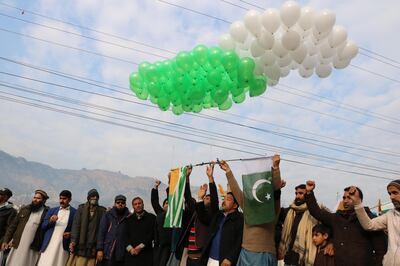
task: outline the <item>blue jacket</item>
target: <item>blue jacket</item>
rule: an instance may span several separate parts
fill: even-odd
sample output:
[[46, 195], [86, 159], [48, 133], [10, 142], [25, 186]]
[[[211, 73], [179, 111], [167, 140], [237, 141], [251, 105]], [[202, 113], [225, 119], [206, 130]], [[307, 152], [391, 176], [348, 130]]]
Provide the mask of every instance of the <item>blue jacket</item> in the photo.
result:
[[[52, 215], [58, 215], [58, 214], [60, 207], [54, 207], [56, 208], [51, 208], [47, 213], [42, 224], [41, 229], [43, 230], [44, 236], [43, 242], [40, 251], [43, 252], [45, 251], [49, 243], [55, 228], [55, 223], [51, 223], [49, 220]], [[72, 227], [73, 220], [76, 212], [76, 209], [71, 206], [70, 207], [70, 212], [68, 220], [68, 224], [64, 232], [70, 232]], [[63, 238], [63, 249], [66, 251], [70, 250], [69, 249], [70, 238], [66, 239], [67, 238]]]
[[104, 215], [101, 220], [98, 232], [97, 241], [97, 250], [103, 250], [105, 259], [110, 260], [114, 253], [114, 261], [122, 261], [124, 258], [126, 245], [124, 240], [125, 238], [124, 234], [126, 233], [126, 220], [131, 214], [126, 207], [123, 216], [119, 219], [115, 207], [114, 207]]

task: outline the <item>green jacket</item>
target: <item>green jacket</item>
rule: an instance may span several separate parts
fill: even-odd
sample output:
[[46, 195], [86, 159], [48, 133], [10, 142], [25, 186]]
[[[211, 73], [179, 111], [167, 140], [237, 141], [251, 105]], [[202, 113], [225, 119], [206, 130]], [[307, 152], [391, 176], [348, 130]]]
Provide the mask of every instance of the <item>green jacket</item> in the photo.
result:
[[[12, 244], [13, 248], [18, 248], [20, 240], [26, 224], [29, 219], [31, 212], [31, 206], [27, 205], [22, 207], [13, 221], [7, 229], [6, 233], [2, 241], [8, 243], [12, 240]], [[50, 207], [44, 206], [44, 210], [41, 216], [40, 223], [38, 227], [33, 241], [31, 244], [31, 249], [36, 250], [34, 251], [39, 251], [43, 240], [43, 233], [41, 229], [41, 225], [47, 212]]]

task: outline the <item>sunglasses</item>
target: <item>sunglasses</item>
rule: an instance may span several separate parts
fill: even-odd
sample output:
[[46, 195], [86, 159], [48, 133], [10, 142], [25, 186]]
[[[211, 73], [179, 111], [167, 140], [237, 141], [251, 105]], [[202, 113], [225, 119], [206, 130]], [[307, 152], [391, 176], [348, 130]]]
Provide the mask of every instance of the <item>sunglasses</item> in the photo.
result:
[[115, 203], [115, 204], [119, 204], [124, 205], [127, 203], [123, 201], [118, 201], [116, 202]]

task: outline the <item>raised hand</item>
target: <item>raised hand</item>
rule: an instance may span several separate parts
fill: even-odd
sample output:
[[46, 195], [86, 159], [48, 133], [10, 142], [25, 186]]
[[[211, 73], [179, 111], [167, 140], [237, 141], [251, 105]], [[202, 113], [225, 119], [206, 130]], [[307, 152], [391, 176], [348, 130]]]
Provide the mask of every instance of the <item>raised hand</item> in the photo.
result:
[[161, 181], [160, 180], [156, 180], [155, 183], [154, 188], [157, 189], [158, 189], [159, 185], [160, 187]]
[[204, 184], [200, 186], [198, 193], [198, 199], [201, 200], [203, 199], [207, 192], [208, 186], [207, 184]]
[[355, 186], [351, 186], [349, 190], [349, 196], [352, 200], [355, 205], [357, 205], [361, 203], [362, 202], [361, 199], [360, 194], [358, 190]]
[[306, 188], [307, 192], [312, 192], [315, 188], [315, 181], [309, 180], [306, 182]]
[[188, 165], [187, 167], [186, 165], [186, 177], [189, 177], [192, 171], [192, 165]]
[[280, 160], [280, 155], [276, 154], [273, 156], [272, 157], [273, 167], [274, 169], [278, 169], [279, 168]]
[[280, 189], [284, 188], [286, 185], [286, 181], [282, 179], [280, 185]]
[[219, 165], [222, 170], [226, 172], [230, 172], [231, 171], [230, 167], [227, 163], [227, 162], [223, 160], [219, 162]]

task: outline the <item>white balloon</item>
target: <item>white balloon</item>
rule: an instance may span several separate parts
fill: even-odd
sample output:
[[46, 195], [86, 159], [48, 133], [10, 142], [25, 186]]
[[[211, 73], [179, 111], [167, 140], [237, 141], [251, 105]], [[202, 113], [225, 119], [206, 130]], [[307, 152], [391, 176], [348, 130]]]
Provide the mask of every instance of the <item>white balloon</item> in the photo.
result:
[[332, 30], [328, 38], [328, 41], [330, 46], [335, 48], [339, 46], [346, 41], [347, 37], [347, 32], [345, 28], [341, 26], [337, 25], [335, 25]]
[[265, 52], [260, 58], [261, 62], [263, 62], [265, 66], [270, 66], [274, 64], [276, 60], [276, 55], [271, 51], [269, 50]]
[[292, 61], [289, 67], [290, 67], [291, 70], [294, 70], [298, 68], [299, 66], [300, 65], [296, 62], [294, 61]]
[[254, 39], [250, 47], [250, 51], [253, 57], [259, 57], [264, 54], [265, 50], [260, 46], [257, 39]]
[[294, 30], [290, 30], [288, 31], [282, 35], [281, 41], [284, 48], [290, 51], [293, 51], [299, 47], [301, 38], [299, 34], [295, 31]]
[[264, 73], [264, 64], [262, 63], [260, 59], [256, 59], [254, 60], [255, 64], [254, 74], [259, 75], [265, 74]]
[[312, 69], [316, 66], [317, 60], [317, 56], [315, 55], [313, 56], [307, 56], [303, 61], [301, 65], [306, 69]]
[[255, 36], [259, 36], [262, 28], [261, 21], [261, 13], [255, 10], [249, 10], [245, 15], [244, 19], [244, 23], [247, 29]]
[[281, 8], [280, 12], [280, 16], [283, 23], [289, 28], [293, 26], [297, 21], [300, 17], [301, 11], [301, 9], [298, 3], [294, 1], [286, 1]]
[[268, 79], [268, 86], [272, 86], [270, 87], [275, 86], [277, 85], [279, 81], [277, 80]]
[[306, 44], [305, 45], [307, 49], [309, 55], [312, 56], [318, 53], [318, 49], [316, 45], [312, 42], [314, 41], [308, 41], [304, 43]]
[[324, 33], [318, 32], [319, 31], [315, 28], [313, 28], [312, 31], [312, 35], [311, 39], [315, 42], [313, 43], [317, 45], [320, 43], [324, 40], [327, 39], [330, 33], [331, 32], [322, 32]]
[[344, 47], [338, 53], [338, 57], [340, 60], [347, 59], [352, 59], [357, 55], [358, 51], [358, 46], [353, 41], [349, 40], [350, 41], [347, 41]]
[[304, 78], [309, 78], [314, 72], [314, 70], [312, 69], [305, 69], [304, 67], [300, 66], [299, 65], [298, 71], [300, 76]]
[[219, 42], [219, 46], [224, 50], [234, 50], [235, 48], [235, 42], [229, 34], [224, 34], [220, 37]]
[[290, 72], [290, 67], [288, 66], [286, 67], [282, 67], [280, 70], [280, 76], [281, 78], [284, 77], [288, 76]]
[[350, 63], [351, 59], [345, 59], [341, 60], [337, 57], [335, 56], [333, 59], [333, 66], [337, 69], [342, 69], [347, 67]]
[[336, 54], [336, 49], [331, 47], [328, 42], [328, 40], [323, 40], [319, 46], [320, 55], [324, 58], [329, 58]]
[[333, 57], [328, 58], [324, 58], [320, 53], [318, 56], [317, 54], [317, 62], [319, 62], [321, 64], [327, 64], [332, 62], [333, 61]]
[[281, 58], [287, 55], [288, 53], [288, 51], [282, 46], [281, 42], [276, 40], [274, 43], [274, 45], [272, 49], [272, 50], [275, 54], [276, 56]]
[[310, 29], [311, 29], [314, 24], [314, 14], [315, 12], [313, 8], [309, 7], [303, 7], [301, 10], [301, 15], [299, 20], [298, 23], [301, 28], [306, 31]]
[[261, 16], [261, 20], [262, 24], [266, 30], [272, 33], [276, 32], [280, 25], [281, 24], [279, 11], [275, 9], [267, 9]]
[[290, 54], [293, 60], [297, 62], [299, 64], [301, 64], [307, 55], [307, 49], [304, 44], [300, 44], [300, 46], [295, 50], [290, 52]]
[[275, 80], [279, 80], [280, 76], [280, 68], [277, 64], [273, 64], [275, 65], [267, 66], [265, 68], [265, 73], [269, 79]]
[[240, 43], [244, 43], [245, 39], [246, 40], [248, 33], [248, 32], [244, 24], [240, 21], [237, 21], [230, 25], [230, 34], [234, 40]]
[[336, 17], [335, 13], [330, 10], [326, 9], [324, 9], [317, 13], [314, 18], [314, 26], [316, 30], [320, 33], [323, 33], [330, 32], [335, 23], [336, 19]]
[[308, 31], [303, 30], [298, 24], [295, 24], [294, 26], [289, 29], [296, 32], [297, 32], [301, 38], [304, 38], [307, 32]]
[[332, 70], [332, 68], [330, 64], [318, 64], [316, 67], [315, 73], [321, 78], [323, 78], [327, 77], [331, 74]]
[[271, 50], [274, 44], [274, 35], [268, 31], [267, 31], [263, 29], [261, 32], [261, 34], [258, 38], [259, 44], [266, 50]]
[[292, 59], [290, 55], [289, 54], [287, 55], [286, 56], [282, 58], [278, 58], [277, 61], [278, 65], [282, 68], [283, 67], [289, 66], [292, 61]]

